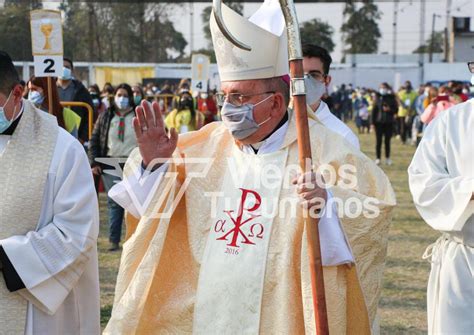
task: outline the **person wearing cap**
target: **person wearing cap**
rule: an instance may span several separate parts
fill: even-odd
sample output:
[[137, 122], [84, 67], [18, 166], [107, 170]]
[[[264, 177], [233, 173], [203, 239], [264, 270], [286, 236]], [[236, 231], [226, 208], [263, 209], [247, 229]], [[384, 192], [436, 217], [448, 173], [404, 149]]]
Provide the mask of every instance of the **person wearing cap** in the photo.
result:
[[[428, 282], [427, 296], [428, 334], [471, 334], [474, 329], [473, 309], [474, 305], [473, 273], [474, 269], [474, 111], [474, 98], [454, 106], [438, 115], [427, 127], [408, 169], [410, 191], [417, 209], [423, 219], [434, 229], [440, 231], [441, 235], [438, 240], [427, 248], [423, 257], [431, 260], [431, 270]], [[474, 86], [474, 62], [471, 62], [469, 68], [472, 74], [471, 82]]]
[[[277, 2], [268, 1], [248, 20], [223, 5], [223, 16], [226, 24], [236, 37], [252, 46], [250, 52], [235, 48], [221, 33], [212, 14], [210, 25], [222, 87], [218, 96], [223, 122], [213, 122], [196, 131], [178, 135], [176, 130], [165, 131], [159, 106], [142, 103], [134, 123], [139, 149], [132, 154], [125, 167], [123, 181], [112, 188], [108, 195], [127, 210], [127, 241], [124, 245], [113, 310], [104, 334], [151, 333], [155, 332], [208, 334], [267, 333], [301, 334], [315, 332], [310, 271], [304, 216], [320, 217], [319, 224], [330, 332], [335, 334], [350, 331], [356, 334], [368, 334], [375, 325], [391, 210], [395, 204], [395, 196], [387, 178], [373, 162], [315, 119], [312, 112], [308, 114], [315, 169], [324, 165], [330, 170], [351, 164], [355, 182], [348, 189], [342, 186], [344, 177], [336, 175], [330, 188], [315, 183], [318, 173], [298, 174], [298, 147], [294, 114], [289, 105], [288, 53], [285, 27], [271, 18], [282, 13]], [[358, 207], [349, 203], [350, 197], [356, 204], [370, 203], [375, 215], [338, 215], [338, 209]]]
[[0, 51], [0, 141], [0, 267], [3, 278], [0, 282], [0, 333], [5, 334], [100, 334], [100, 315], [97, 246], [99, 223], [98, 205], [87, 157], [80, 143], [64, 129], [59, 127], [55, 117], [35, 107], [32, 102], [22, 99], [23, 89], [11, 58], [5, 53]]

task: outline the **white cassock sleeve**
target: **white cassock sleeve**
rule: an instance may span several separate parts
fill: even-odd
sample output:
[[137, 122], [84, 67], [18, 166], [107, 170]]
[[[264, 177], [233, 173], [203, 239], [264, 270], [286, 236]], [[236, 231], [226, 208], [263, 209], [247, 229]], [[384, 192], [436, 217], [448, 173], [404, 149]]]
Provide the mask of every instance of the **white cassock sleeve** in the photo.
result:
[[327, 204], [324, 208], [319, 223], [319, 229], [321, 244], [321, 254], [323, 266], [337, 266], [342, 264], [353, 263], [354, 259], [347, 240], [346, 240], [338, 215], [338, 209], [335, 202], [331, 200], [333, 196], [330, 190], [327, 188]]
[[[430, 123], [408, 169], [410, 190], [415, 204], [422, 218], [434, 229], [442, 231], [461, 231], [466, 220], [474, 213], [474, 207], [471, 199], [474, 189], [474, 179], [460, 175], [453, 175], [448, 171], [447, 156], [447, 147], [448, 136], [460, 136], [455, 129], [448, 129], [444, 116], [440, 115]], [[473, 145], [464, 141], [461, 145]]]
[[166, 163], [153, 172], [145, 171], [141, 168], [130, 175], [115, 185], [109, 190], [108, 195], [112, 199], [129, 213], [136, 218], [140, 218], [144, 212], [148, 207], [154, 193], [160, 184], [163, 176], [166, 172], [168, 168], [168, 164]]
[[26, 235], [14, 236], [1, 240], [0, 243], [13, 266], [26, 287], [17, 292], [45, 313], [52, 315], [57, 311], [83, 274], [87, 262], [94, 253], [94, 247], [97, 241], [99, 227], [98, 204], [89, 163], [86, 154], [78, 141], [71, 139], [70, 143], [57, 143], [61, 148], [58, 156], [56, 151], [51, 164], [58, 167], [50, 170], [43, 200], [42, 212], [38, 224], [37, 231], [30, 231]]

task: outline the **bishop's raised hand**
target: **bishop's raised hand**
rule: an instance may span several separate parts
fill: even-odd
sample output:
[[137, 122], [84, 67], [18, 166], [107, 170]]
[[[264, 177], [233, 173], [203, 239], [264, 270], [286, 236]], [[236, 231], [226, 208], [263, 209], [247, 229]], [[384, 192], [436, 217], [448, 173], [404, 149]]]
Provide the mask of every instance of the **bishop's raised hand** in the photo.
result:
[[[133, 124], [137, 141], [142, 158], [144, 167], [149, 168], [156, 167], [155, 160], [165, 160], [170, 158], [177, 146], [178, 134], [175, 129], [170, 129], [169, 133], [166, 131], [161, 111], [158, 103], [154, 102], [150, 105], [149, 101], [143, 100], [140, 105], [136, 109], [136, 116], [133, 121]], [[151, 164], [155, 166], [148, 166]]]

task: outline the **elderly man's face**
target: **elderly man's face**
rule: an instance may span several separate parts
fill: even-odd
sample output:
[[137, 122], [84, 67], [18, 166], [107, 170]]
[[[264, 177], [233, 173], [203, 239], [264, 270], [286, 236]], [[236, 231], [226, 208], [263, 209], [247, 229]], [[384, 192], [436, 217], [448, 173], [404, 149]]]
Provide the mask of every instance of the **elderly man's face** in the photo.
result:
[[246, 80], [242, 81], [230, 81], [222, 83], [221, 88], [225, 95], [234, 94], [240, 94], [242, 104], [252, 104], [254, 105], [260, 102], [253, 110], [253, 118], [257, 124], [261, 124], [256, 132], [246, 138], [238, 141], [245, 145], [257, 143], [264, 139], [274, 130], [281, 120], [286, 112], [286, 106], [283, 95], [280, 92], [268, 93], [273, 91], [264, 85], [264, 81], [258, 80]]

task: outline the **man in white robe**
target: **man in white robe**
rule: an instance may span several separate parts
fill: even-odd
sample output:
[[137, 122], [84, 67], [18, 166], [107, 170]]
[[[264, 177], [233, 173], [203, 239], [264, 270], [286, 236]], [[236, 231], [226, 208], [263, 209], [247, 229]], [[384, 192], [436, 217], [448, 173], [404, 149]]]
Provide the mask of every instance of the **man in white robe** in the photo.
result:
[[33, 106], [30, 102], [22, 99], [23, 90], [11, 59], [6, 53], [0, 51], [0, 251], [0, 268], [4, 279], [0, 280], [0, 333], [11, 334], [80, 334], [87, 335], [100, 333], [100, 316], [98, 266], [96, 243], [98, 234], [98, 205], [87, 157], [80, 143], [58, 126], [55, 118]]
[[424, 258], [431, 258], [431, 271], [429, 279], [427, 296], [428, 334], [474, 334], [474, 188], [474, 98], [441, 113], [427, 128], [418, 148], [408, 169], [410, 190], [415, 204], [421, 216], [432, 228], [441, 232], [442, 236], [426, 250]]
[[[299, 211], [286, 210], [293, 202], [307, 208], [321, 208], [314, 199], [351, 199], [358, 203], [376, 199], [377, 216], [368, 218], [362, 214], [339, 220], [337, 206], [327, 205], [319, 222], [330, 332], [334, 334], [350, 332], [369, 335], [372, 326], [376, 329], [376, 317], [391, 209], [395, 203], [393, 191], [385, 175], [366, 157], [317, 121], [312, 113], [308, 113], [314, 165], [333, 164], [337, 167], [350, 163], [356, 168], [358, 183], [350, 191], [335, 187], [330, 190], [307, 184], [301, 176], [288, 185], [282, 178], [290, 166], [298, 168], [295, 117], [288, 105], [289, 99], [287, 42], [284, 27], [270, 31], [260, 22], [245, 19], [224, 5], [223, 14], [233, 33], [251, 44], [252, 52], [237, 50], [220, 32], [212, 14], [210, 23], [223, 89], [217, 101], [222, 103], [223, 123], [213, 123], [196, 131], [178, 136], [174, 129], [165, 132], [159, 107], [155, 102], [152, 109], [145, 101], [138, 109], [134, 125], [139, 147], [128, 159], [124, 172], [124, 181], [112, 188], [108, 195], [127, 210], [127, 241], [124, 246], [116, 288], [114, 307], [105, 334], [144, 334], [167, 333], [224, 334], [242, 333], [285, 334], [315, 333], [315, 326], [304, 220]], [[205, 174], [196, 162], [211, 163]], [[275, 178], [270, 186], [265, 180], [271, 175]], [[166, 162], [160, 166], [154, 160], [159, 158]], [[150, 174], [142, 168], [157, 170]], [[268, 13], [261, 18], [273, 17]]]
[[320, 121], [325, 127], [341, 136], [353, 146], [358, 149], [360, 149], [359, 139], [349, 127], [332, 113], [326, 103], [321, 100], [321, 96], [327, 91], [332, 79], [329, 72], [332, 59], [327, 50], [319, 46], [312, 44], [306, 44], [302, 46], [303, 58], [303, 67], [305, 75], [311, 77], [314, 81], [313, 92], [309, 91], [307, 95], [307, 103]]

